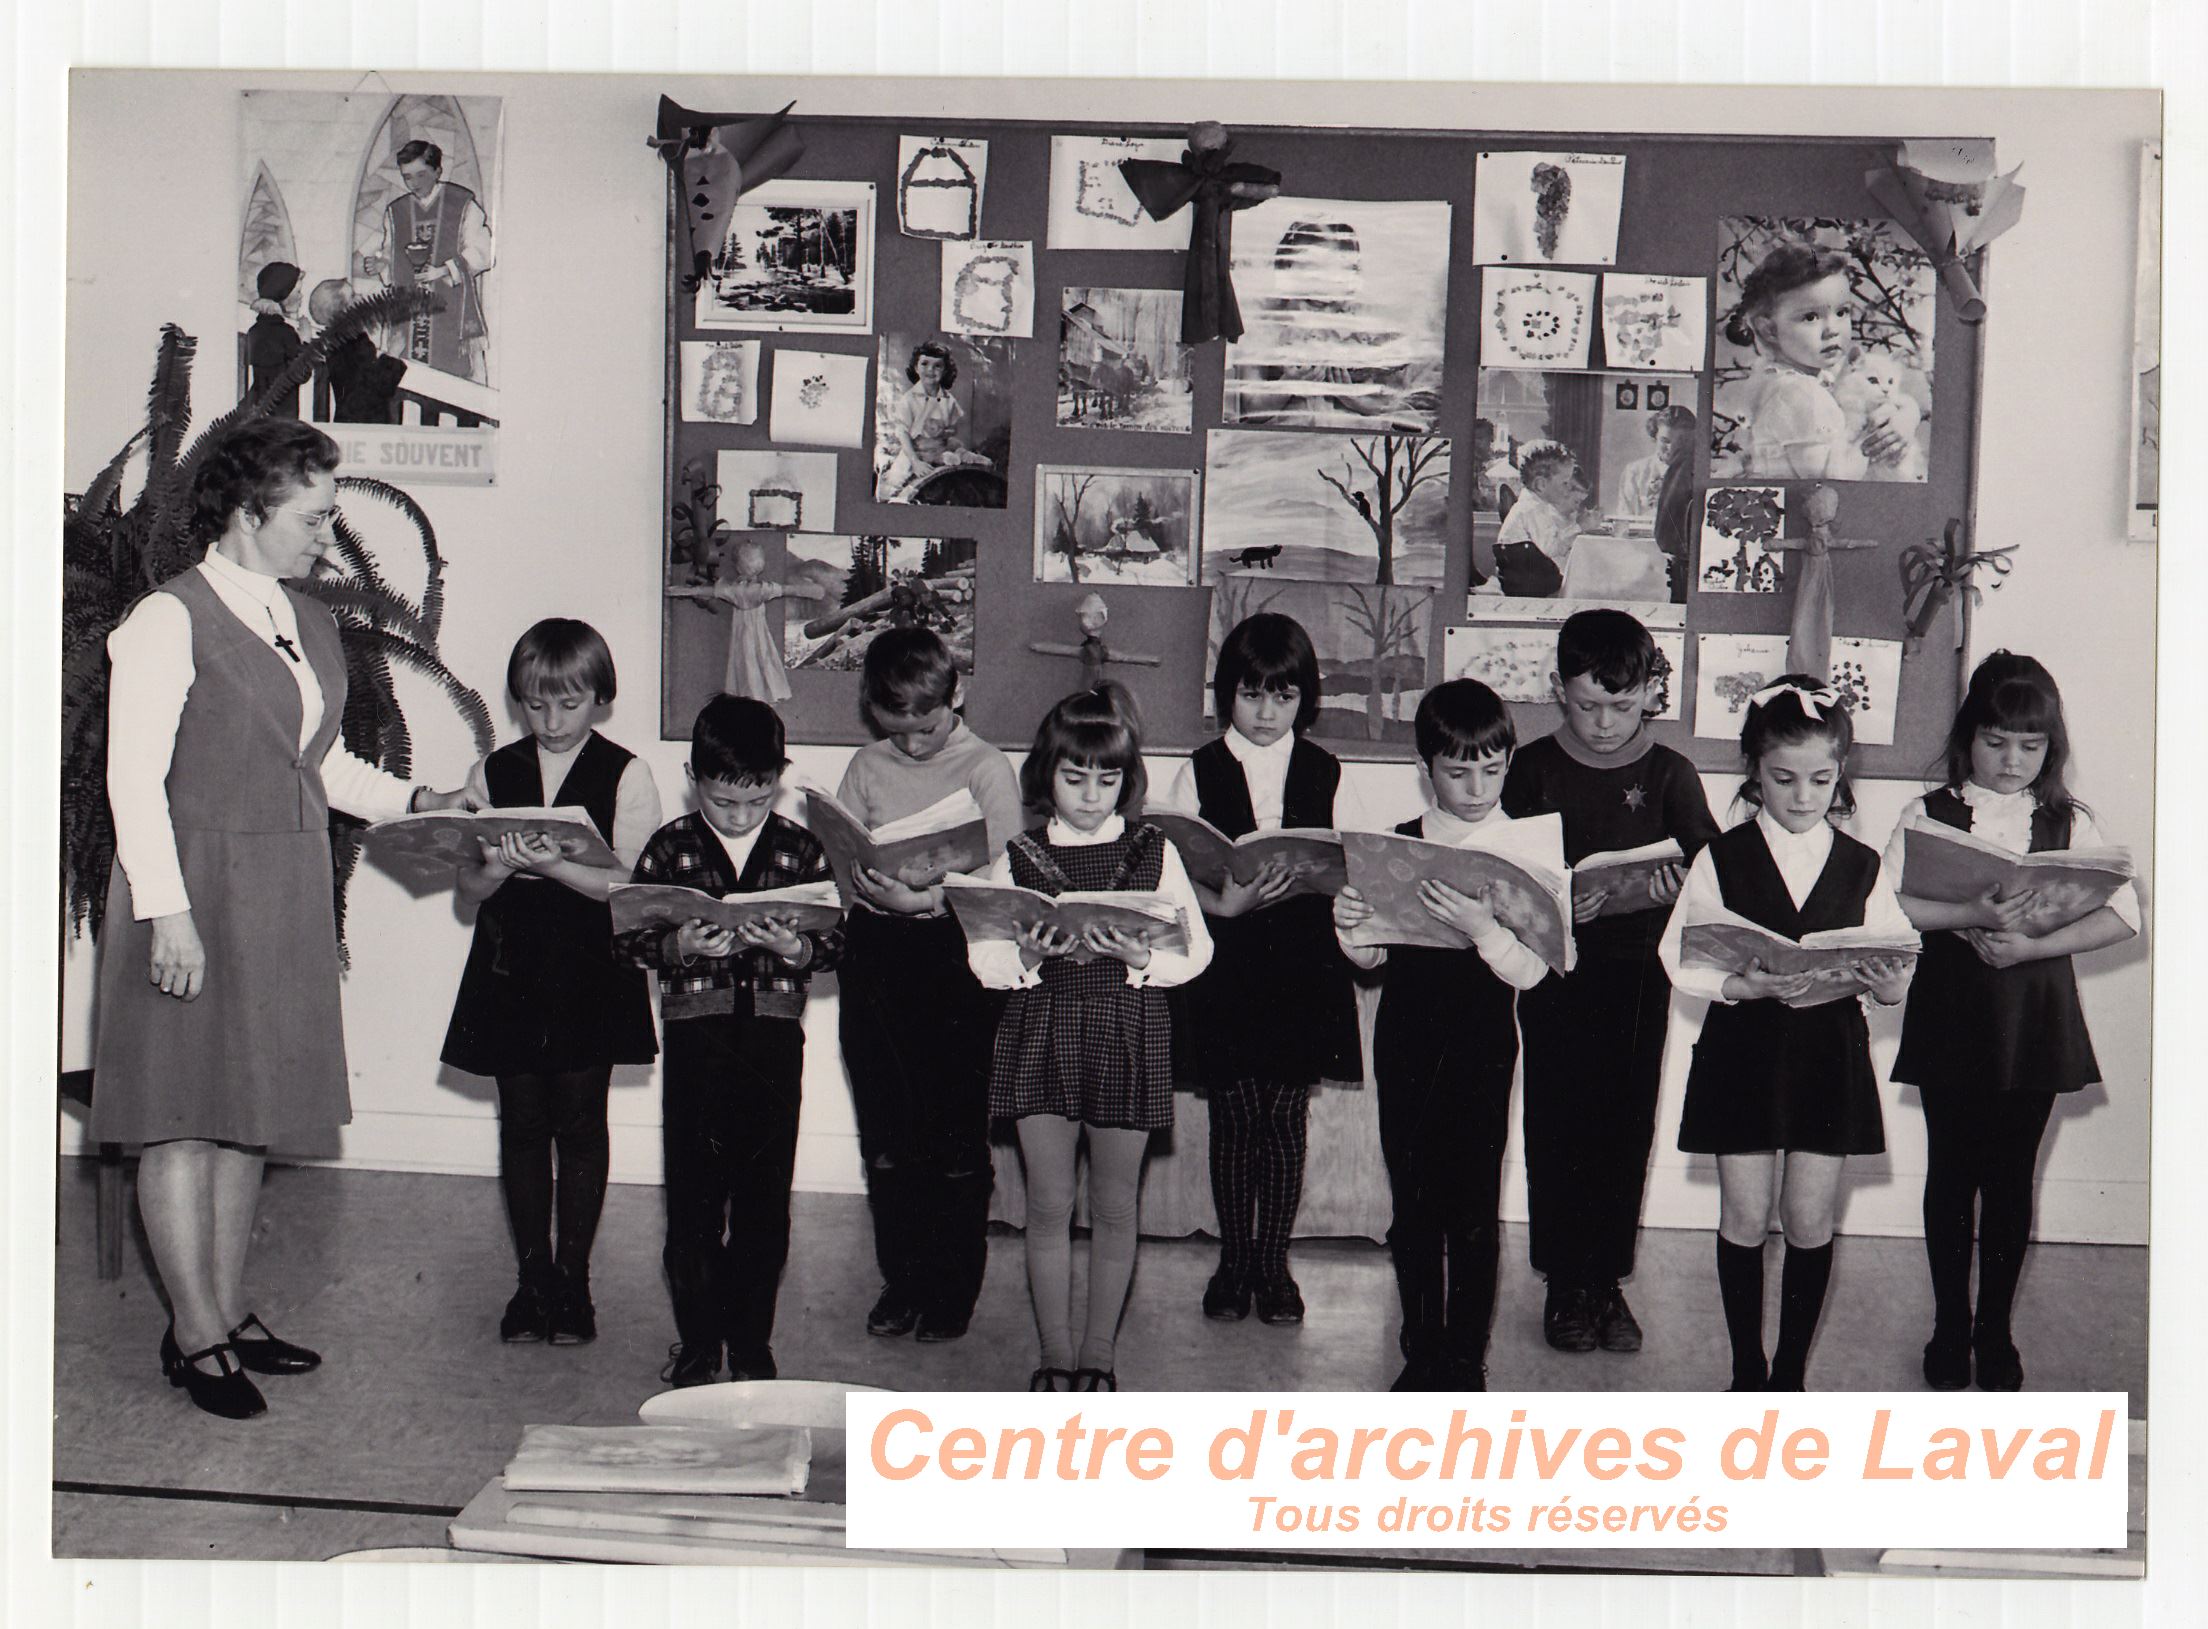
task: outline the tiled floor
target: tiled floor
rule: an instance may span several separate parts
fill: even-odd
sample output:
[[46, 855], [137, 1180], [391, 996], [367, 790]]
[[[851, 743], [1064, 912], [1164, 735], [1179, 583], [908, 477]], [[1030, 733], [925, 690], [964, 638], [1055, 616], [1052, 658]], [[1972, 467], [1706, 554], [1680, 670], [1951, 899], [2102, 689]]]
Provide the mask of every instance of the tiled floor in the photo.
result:
[[[135, 1225], [118, 1282], [95, 1276], [92, 1166], [70, 1159], [59, 1171], [54, 1551], [61, 1556], [314, 1559], [357, 1548], [440, 1543], [443, 1519], [504, 1466], [525, 1423], [627, 1424], [652, 1393], [672, 1332], [658, 1260], [662, 1208], [656, 1188], [612, 1189], [593, 1267], [601, 1337], [587, 1348], [503, 1347], [494, 1336], [513, 1270], [497, 1188], [491, 1179], [281, 1168], [268, 1175], [250, 1275], [259, 1310], [276, 1331], [326, 1353], [315, 1375], [268, 1381], [269, 1413], [238, 1425], [203, 1416], [160, 1380], [155, 1352], [166, 1319]], [[1128, 1389], [1379, 1389], [1396, 1371], [1394, 1285], [1383, 1249], [1361, 1241], [1299, 1244], [1293, 1260], [1311, 1313], [1300, 1329], [1205, 1322], [1196, 1307], [1216, 1250], [1204, 1240], [1145, 1240], [1118, 1357]], [[909, 1388], [1023, 1388], [1036, 1358], [1018, 1235], [995, 1234], [982, 1303], [966, 1340], [934, 1346], [867, 1338], [862, 1319], [877, 1289], [864, 1202], [850, 1196], [798, 1195], [775, 1349], [783, 1373]], [[1508, 1229], [1490, 1368], [1494, 1387], [1536, 1390], [1717, 1389], [1727, 1368], [1707, 1232], [1648, 1232], [1631, 1297], [1648, 1339], [1639, 1356], [1554, 1354], [1539, 1338], [1540, 1286], [1524, 1265], [1522, 1230]], [[2033, 1388], [2126, 1388], [2136, 1417], [2145, 1412], [2146, 1252], [2136, 1248], [2044, 1246], [2032, 1254], [2018, 1313]], [[1844, 1239], [1810, 1378], [1818, 1390], [1913, 1389], [1930, 1306], [1920, 1246], [1912, 1240]], [[1795, 1572], [1794, 1554], [1727, 1552], [1711, 1557], [1618, 1556], [1611, 1563]]]

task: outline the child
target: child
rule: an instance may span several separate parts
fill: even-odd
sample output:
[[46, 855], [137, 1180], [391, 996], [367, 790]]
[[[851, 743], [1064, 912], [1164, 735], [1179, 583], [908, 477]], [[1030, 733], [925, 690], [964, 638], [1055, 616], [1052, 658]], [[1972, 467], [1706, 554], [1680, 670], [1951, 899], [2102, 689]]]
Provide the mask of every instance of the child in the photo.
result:
[[1518, 465], [1524, 489], [1500, 525], [1494, 555], [1500, 592], [1506, 596], [1551, 597], [1558, 592], [1573, 543], [1581, 529], [1578, 518], [1589, 495], [1574, 454], [1553, 440], [1533, 443], [1521, 451]]
[[[1240, 1320], [1253, 1308], [1265, 1323], [1300, 1323], [1305, 1307], [1286, 1260], [1304, 1179], [1309, 1092], [1318, 1080], [1362, 1081], [1363, 1064], [1349, 967], [1337, 953], [1327, 899], [1309, 895], [1282, 900], [1292, 878], [1275, 863], [1244, 884], [1227, 879], [1218, 891], [1196, 884], [1215, 949], [1211, 967], [1183, 992], [1182, 1012], [1191, 1053], [1181, 1072], [1207, 1087], [1210, 1112], [1210, 1171], [1221, 1241], [1221, 1260], [1202, 1298], [1206, 1317]], [[1177, 777], [1164, 807], [1196, 814], [1231, 837], [1286, 827], [1333, 829], [1346, 804], [1339, 762], [1304, 736], [1321, 704], [1319, 662], [1306, 630], [1286, 615], [1262, 612], [1237, 624], [1222, 645], [1212, 685], [1217, 717], [1227, 723], [1223, 735], [1198, 749]]]
[[[1547, 971], [1541, 959], [1497, 920], [1487, 901], [1426, 881], [1419, 894], [1428, 912], [1472, 938], [1473, 949], [1342, 947], [1363, 968], [1387, 967], [1372, 1043], [1381, 1138], [1394, 1204], [1388, 1238], [1404, 1316], [1399, 1341], [1407, 1363], [1392, 1390], [1485, 1390], [1485, 1358], [1497, 1284], [1501, 1166], [1518, 1045], [1513, 1009], [1517, 991], [1534, 987]], [[1508, 820], [1498, 806], [1516, 736], [1508, 714], [1496, 693], [1474, 679], [1455, 679], [1432, 688], [1419, 703], [1413, 727], [1433, 806], [1424, 816], [1396, 827], [1399, 833], [1442, 843], [1469, 844], [1486, 828]], [[1372, 907], [1353, 889], [1345, 889], [1333, 905], [1333, 923], [1343, 935], [1372, 916]]]
[[[790, 1188], [798, 1128], [804, 1043], [801, 1021], [810, 977], [836, 964], [843, 930], [797, 932], [780, 920], [732, 931], [693, 920], [677, 929], [649, 928], [622, 935], [623, 954], [658, 971], [665, 1036], [663, 1120], [667, 1233], [663, 1256], [679, 1337], [661, 1377], [680, 1388], [714, 1380], [725, 1348], [731, 1380], [774, 1379], [777, 1370], [770, 1346], [778, 1282], [788, 1249]], [[828, 879], [832, 875], [822, 847], [805, 828], [773, 812], [786, 764], [783, 723], [763, 701], [723, 695], [708, 701], [694, 722], [687, 774], [698, 812], [669, 822], [651, 838], [635, 868], [635, 881], [687, 886], [721, 897]]]
[[[1657, 877], [1647, 897], [1600, 915], [1609, 898], [1602, 889], [1574, 891], [1578, 965], [1570, 975], [1545, 981], [1519, 1003], [1525, 1058], [1524, 1119], [1532, 1265], [1548, 1279], [1543, 1332], [1550, 1346], [1568, 1352], [1639, 1350], [1641, 1333], [1617, 1285], [1632, 1269], [1660, 1075], [1670, 993], [1655, 954], [1665, 915], [1681, 881], [1674, 865]], [[1623, 611], [1595, 610], [1574, 614], [1561, 627], [1552, 689], [1564, 713], [1563, 726], [1515, 754], [1504, 786], [1503, 810], [1513, 818], [1560, 812], [1567, 861], [1674, 838], [1689, 858], [1717, 832], [1699, 778], [1687, 758], [1654, 742], [1644, 725], [1653, 704], [1657, 655], [1647, 629]]]
[[[1197, 899], [1176, 849], [1154, 826], [1124, 818], [1143, 798], [1144, 774], [1132, 700], [1109, 681], [1061, 700], [1043, 719], [1019, 777], [1027, 804], [1050, 812], [1046, 825], [1017, 835], [992, 868], [989, 879], [1052, 893], [1111, 889], [1164, 893], [1178, 904], [1189, 929], [1186, 951], [1152, 950], [1147, 935], [1094, 927], [1079, 940], [1040, 925], [1013, 941], [971, 942], [968, 959], [983, 985], [1012, 992], [996, 1036], [989, 1091], [990, 1114], [1015, 1119], [1027, 1181], [1027, 1274], [1042, 1349], [1030, 1390], [1117, 1391], [1114, 1345], [1134, 1266], [1140, 1169], [1150, 1134], [1172, 1124], [1171, 1037], [1164, 990], [1203, 971], [1212, 949]], [[1076, 1148], [1085, 1127], [1089, 1142], [1089, 1204], [1092, 1235], [1086, 1327], [1076, 1355], [1069, 1308]]]
[[[1926, 939], [1906, 1011], [1892, 1079], [1919, 1086], [1929, 1135], [1923, 1221], [1935, 1301], [1935, 1332], [1922, 1357], [1926, 1380], [1937, 1390], [1969, 1385], [1975, 1354], [1977, 1385], [1986, 1390], [2020, 1390], [2023, 1370], [2011, 1333], [2011, 1307], [2030, 1234], [2037, 1153], [2056, 1096], [2102, 1079], [2078, 999], [2071, 956], [2122, 941], [2139, 930], [2137, 897], [2127, 888], [2081, 920], [2036, 936], [2025, 924], [2036, 897], [2030, 891], [1957, 905], [1903, 896], [1899, 903]], [[2012, 852], [2098, 846], [2104, 841], [2065, 783], [2069, 750], [2059, 691], [2047, 669], [2029, 657], [2000, 651], [1978, 664], [1947, 740], [1945, 784], [1906, 808], [1886, 853], [1887, 868], [1899, 880], [1909, 827], [1934, 824], [1967, 830]], [[1970, 1287], [1974, 1216], [1980, 1197], [1978, 1298], [1973, 1318]]]
[[[326, 349], [323, 367], [331, 390], [331, 420], [340, 423], [389, 423], [395, 420], [395, 395], [409, 364], [403, 359], [379, 353], [365, 332], [356, 333]], [[309, 314], [318, 328], [326, 329], [357, 298], [349, 282], [339, 277], [319, 282], [309, 299]]]
[[899, 397], [881, 422], [883, 446], [891, 457], [878, 482], [877, 497], [883, 501], [910, 502], [918, 485], [943, 468], [988, 461], [965, 448], [958, 432], [966, 411], [949, 390], [957, 378], [957, 365], [946, 345], [930, 339], [919, 344], [911, 352], [906, 373], [910, 388]]
[[[1717, 1244], [1719, 1286], [1732, 1350], [1732, 1391], [1799, 1391], [1829, 1278], [1844, 1156], [1884, 1151], [1882, 1127], [1864, 1012], [1852, 997], [1799, 1007], [1786, 1004], [1810, 990], [1811, 974], [1726, 973], [1681, 963], [1683, 928], [1725, 910], [1787, 937], [1850, 926], [1906, 935], [1910, 930], [1873, 850], [1832, 828], [1829, 814], [1853, 812], [1845, 775], [1853, 728], [1836, 691], [1802, 675], [1787, 675], [1751, 698], [1741, 740], [1748, 777], [1740, 796], [1759, 813], [1710, 842], [1695, 859], [1663, 934], [1661, 962], [1679, 989], [1712, 1002], [1694, 1048], [1678, 1142], [1683, 1151], [1718, 1155], [1721, 1207]], [[1764, 1243], [1770, 1227], [1775, 1177], [1786, 1242], [1778, 1348], [1766, 1370], [1762, 1333]], [[1890, 1007], [1903, 999], [1911, 963], [1896, 956], [1866, 956], [1855, 968], [1877, 1002]]]
[[[987, 1078], [994, 1009], [966, 963], [963, 937], [945, 905], [943, 884], [911, 889], [884, 873], [862, 868], [853, 880], [861, 902], [850, 912], [840, 977], [840, 1040], [855, 1107], [883, 1288], [866, 1321], [869, 1334], [945, 1341], [964, 1335], [981, 1287], [987, 1254], [986, 1227], [993, 1178], [988, 1136]], [[871, 827], [915, 814], [964, 789], [980, 804], [993, 854], [1021, 831], [1020, 793], [1007, 757], [972, 733], [959, 718], [960, 675], [942, 638], [928, 629], [894, 627], [878, 635], [865, 652], [861, 715], [878, 739], [851, 757], [837, 799]]]
[[1724, 335], [1732, 345], [1759, 353], [1759, 366], [1741, 391], [1748, 445], [1740, 474], [1864, 479], [1872, 462], [1888, 467], [1877, 473], [1890, 480], [1915, 443], [1890, 427], [1850, 426], [1848, 415], [1828, 385], [1851, 354], [1853, 303], [1847, 256], [1797, 239], [1778, 242], [1743, 280], [1740, 302], [1728, 317]]
[[519, 1285], [499, 1324], [502, 1341], [587, 1342], [596, 1336], [588, 1267], [608, 1173], [607, 1093], [613, 1065], [647, 1063], [657, 1054], [645, 979], [613, 957], [608, 895], [641, 853], [661, 814], [658, 794], [648, 766], [592, 727], [617, 690], [613, 660], [601, 635], [585, 622], [553, 617], [530, 627], [510, 653], [506, 687], [530, 734], [482, 759], [466, 783], [479, 807], [580, 805], [622, 862], [605, 868], [569, 859], [549, 837], [509, 837], [481, 846], [481, 861], [458, 876], [458, 894], [480, 908], [441, 1057], [447, 1065], [497, 1079], [501, 1180], [519, 1263]]

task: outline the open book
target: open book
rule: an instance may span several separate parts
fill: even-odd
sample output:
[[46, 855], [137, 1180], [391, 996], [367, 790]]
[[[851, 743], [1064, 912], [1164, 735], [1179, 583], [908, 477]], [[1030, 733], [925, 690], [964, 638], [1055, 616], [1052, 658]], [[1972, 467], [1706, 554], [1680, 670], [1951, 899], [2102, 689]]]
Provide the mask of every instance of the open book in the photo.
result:
[[718, 897], [700, 890], [668, 884], [614, 884], [609, 895], [613, 932], [622, 933], [646, 927], [677, 928], [694, 919], [732, 930], [748, 924], [779, 920], [795, 931], [823, 931], [836, 927], [844, 916], [833, 882], [818, 881], [783, 888]]
[[397, 816], [368, 825], [364, 837], [381, 859], [425, 865], [474, 865], [480, 862], [479, 842], [495, 843], [504, 833], [549, 835], [560, 844], [566, 857], [586, 865], [612, 867], [621, 864], [582, 807], [504, 807], [473, 811], [442, 811]]
[[799, 1495], [806, 1489], [811, 1455], [811, 1436], [804, 1427], [596, 1426], [528, 1425], [503, 1477], [508, 1489], [707, 1494]]
[[993, 858], [981, 806], [969, 791], [963, 789], [916, 813], [871, 829], [828, 793], [807, 788], [807, 825], [825, 849], [838, 891], [847, 909], [858, 901], [852, 874], [860, 867], [877, 870], [917, 889], [943, 880], [947, 875], [985, 869]]
[[1603, 916], [1655, 908], [1659, 902], [1651, 896], [1652, 881], [1665, 866], [1683, 864], [1684, 854], [1676, 840], [1668, 838], [1628, 850], [1610, 851], [1584, 856], [1573, 869], [1575, 894], [1603, 887], [1609, 891], [1596, 915]]
[[[1187, 951], [1189, 927], [1181, 907], [1165, 894], [1115, 890], [1071, 891], [1054, 896], [1011, 885], [989, 883], [954, 873], [946, 878], [946, 898], [969, 941], [1014, 940], [1022, 929], [1045, 922], [1077, 938], [1092, 923], [1145, 935], [1152, 951]], [[1076, 951], [1074, 961], [1094, 960], [1092, 952]]]
[[2017, 855], [1969, 832], [1937, 825], [1917, 825], [1904, 832], [1904, 868], [1899, 894], [1952, 904], [1977, 900], [1997, 886], [2005, 898], [2029, 888], [2038, 896], [2023, 924], [2025, 932], [2039, 936], [2078, 920], [2101, 907], [2136, 873], [2129, 851], [2120, 847], [2056, 850]]
[[1328, 829], [1294, 828], [1251, 833], [1234, 840], [1200, 817], [1180, 813], [1145, 811], [1142, 819], [1159, 827], [1174, 843], [1192, 880], [1217, 891], [1229, 878], [1246, 883], [1276, 857], [1286, 866], [1292, 882], [1282, 899], [1310, 893], [1332, 897], [1347, 881], [1340, 834]]
[[1496, 821], [1480, 846], [1457, 846], [1392, 834], [1342, 832], [1348, 882], [1374, 910], [1375, 915], [1347, 937], [1355, 946], [1402, 945], [1460, 949], [1471, 945], [1466, 936], [1432, 916], [1418, 897], [1417, 884], [1430, 878], [1468, 895], [1484, 891], [1498, 920], [1555, 971], [1569, 971], [1576, 958], [1571, 926], [1570, 875], [1563, 862], [1560, 815], [1548, 814], [1512, 821]]
[[1732, 973], [1747, 973], [1752, 963], [1775, 974], [1809, 973], [1815, 979], [1809, 991], [1786, 1004], [1802, 1008], [1861, 994], [1869, 987], [1855, 969], [1867, 957], [1895, 957], [1914, 963], [1922, 943], [1914, 932], [1882, 933], [1861, 927], [1822, 930], [1795, 941], [1727, 911], [1709, 919], [1687, 923], [1682, 933], [1682, 963]]

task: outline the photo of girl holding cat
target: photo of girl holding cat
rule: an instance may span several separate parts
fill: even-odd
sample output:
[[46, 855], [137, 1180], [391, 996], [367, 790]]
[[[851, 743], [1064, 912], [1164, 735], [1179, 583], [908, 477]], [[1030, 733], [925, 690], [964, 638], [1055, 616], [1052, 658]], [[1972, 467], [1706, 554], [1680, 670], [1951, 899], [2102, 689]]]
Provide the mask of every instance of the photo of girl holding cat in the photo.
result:
[[1725, 315], [1718, 342], [1718, 381], [1712, 425], [1712, 478], [1743, 476], [1889, 481], [1924, 481], [1931, 401], [1930, 341], [1933, 312], [1930, 266], [1924, 255], [1885, 222], [1839, 223], [1740, 218], [1721, 222], [1720, 297]]

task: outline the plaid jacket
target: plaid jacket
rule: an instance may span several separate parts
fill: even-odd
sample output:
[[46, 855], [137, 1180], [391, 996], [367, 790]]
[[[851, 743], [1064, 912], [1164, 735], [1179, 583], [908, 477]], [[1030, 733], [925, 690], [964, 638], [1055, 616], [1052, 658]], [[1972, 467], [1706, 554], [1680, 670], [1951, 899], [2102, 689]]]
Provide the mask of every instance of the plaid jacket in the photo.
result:
[[[757, 1016], [801, 1017], [811, 974], [832, 968], [842, 955], [842, 929], [800, 933], [812, 952], [806, 963], [794, 969], [768, 950], [747, 948], [723, 958], [698, 958], [685, 965], [675, 952], [676, 929], [642, 928], [616, 936], [615, 955], [658, 974], [663, 1019], [669, 1021], [748, 1010]], [[648, 842], [634, 870], [633, 881], [690, 887], [721, 897], [738, 892], [758, 892], [832, 877], [822, 846], [805, 827], [770, 812], [740, 878], [732, 872], [727, 851], [699, 814], [693, 813], [663, 825]]]

